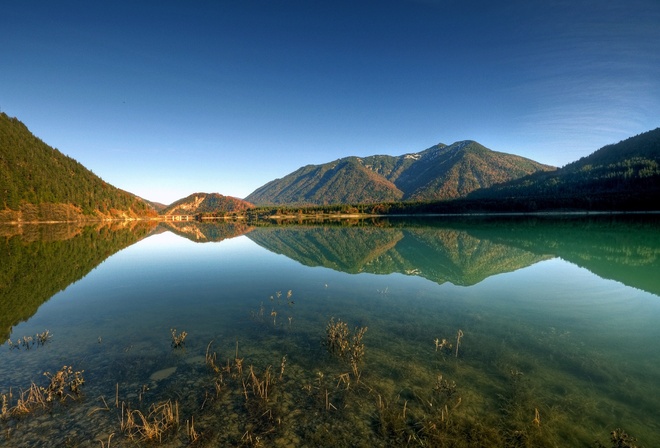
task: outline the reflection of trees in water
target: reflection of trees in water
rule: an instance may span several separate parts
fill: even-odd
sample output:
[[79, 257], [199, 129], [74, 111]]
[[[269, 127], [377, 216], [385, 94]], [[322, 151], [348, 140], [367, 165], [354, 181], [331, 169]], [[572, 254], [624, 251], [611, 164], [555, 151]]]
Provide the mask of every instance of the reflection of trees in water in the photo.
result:
[[160, 223], [160, 227], [170, 231], [175, 234], [196, 242], [219, 242], [225, 239], [233, 238], [247, 233], [253, 230], [254, 227], [244, 222], [222, 221], [203, 222], [193, 221], [166, 221]]
[[527, 251], [475, 238], [464, 231], [433, 228], [354, 228], [320, 227], [277, 228], [257, 229], [247, 237], [271, 251], [285, 255], [307, 266], [322, 266], [349, 273], [367, 272], [377, 274], [403, 273], [409, 275], [418, 275], [441, 284], [448, 281], [455, 284], [466, 285], [478, 283], [488, 276], [521, 268], [537, 262], [548, 257], [535, 255]]
[[149, 221], [121, 221], [82, 227], [70, 223], [64, 224], [9, 226], [0, 226], [0, 274], [0, 340], [6, 341], [14, 325], [31, 317], [43, 303], [55, 294], [86, 275], [109, 256], [145, 237], [157, 224]]
[[378, 274], [400, 273], [421, 276], [440, 284], [446, 282], [458, 285], [473, 285], [493, 275], [513, 271], [553, 257], [559, 257], [583, 267], [604, 278], [613, 279], [660, 296], [660, 284], [655, 273], [660, 272], [660, 223], [653, 217], [607, 217], [542, 218], [538, 217], [425, 220], [417, 219], [410, 222], [394, 221], [387, 227], [296, 226], [277, 228], [258, 228], [247, 236], [266, 249], [285, 255], [307, 266], [322, 266], [349, 273], [368, 272]]
[[[169, 222], [160, 224], [159, 228], [199, 242], [219, 241], [245, 234], [257, 244], [275, 253], [282, 254], [307, 266], [322, 266], [348, 273], [367, 272], [377, 274], [399, 273], [420, 276], [440, 284], [473, 285], [495, 274], [513, 271], [552, 257], [559, 257], [583, 267], [600, 276], [660, 295], [660, 280], [656, 277], [660, 269], [660, 219], [649, 217], [547, 218], [498, 218], [400, 221], [384, 220], [371, 225], [347, 226], [301, 225], [257, 227], [243, 222]], [[72, 283], [82, 278], [107, 257], [145, 237], [158, 224], [148, 221], [122, 221], [82, 227], [71, 224], [0, 226], [0, 338], [6, 340], [13, 325], [31, 317], [42, 303]]]
[[379, 263], [379, 259], [386, 257], [388, 252], [394, 248], [403, 237], [403, 232], [399, 229], [386, 229], [375, 227], [328, 227], [322, 226], [298, 226], [258, 228], [247, 236], [257, 244], [275, 253], [282, 254], [307, 266], [322, 266], [348, 273], [373, 272], [371, 268]]

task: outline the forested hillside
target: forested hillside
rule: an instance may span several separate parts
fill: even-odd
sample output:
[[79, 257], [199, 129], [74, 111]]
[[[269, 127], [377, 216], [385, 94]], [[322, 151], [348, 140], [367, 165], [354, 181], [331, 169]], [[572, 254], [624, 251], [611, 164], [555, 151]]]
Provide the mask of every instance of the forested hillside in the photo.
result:
[[155, 215], [155, 211], [144, 201], [107, 183], [73, 159], [52, 148], [31, 133], [26, 126], [17, 119], [0, 112], [0, 222], [19, 220], [23, 221], [52, 220], [62, 221], [84, 219], [133, 217]]
[[199, 217], [220, 217], [232, 214], [244, 212], [249, 209], [254, 208], [252, 204], [240, 199], [215, 193], [195, 193], [171, 204], [161, 211], [161, 215], [187, 215]]
[[439, 144], [418, 153], [410, 153], [399, 156], [379, 155], [364, 157], [348, 157], [320, 165], [309, 165], [301, 168], [283, 178], [274, 180], [259, 188], [245, 199], [258, 205], [291, 204], [342, 204], [355, 203], [370, 204], [384, 202], [445, 200], [463, 197], [475, 190], [521, 177], [539, 171], [547, 171], [556, 169], [519, 156], [493, 151], [473, 141], [464, 141], [449, 145]]
[[533, 201], [535, 206], [542, 207], [551, 204], [580, 208], [648, 210], [658, 210], [658, 198], [660, 198], [660, 128], [632, 137], [618, 143], [606, 146], [585, 157], [554, 172], [539, 173], [484, 190], [474, 192], [468, 198], [477, 200], [508, 199], [519, 201]]

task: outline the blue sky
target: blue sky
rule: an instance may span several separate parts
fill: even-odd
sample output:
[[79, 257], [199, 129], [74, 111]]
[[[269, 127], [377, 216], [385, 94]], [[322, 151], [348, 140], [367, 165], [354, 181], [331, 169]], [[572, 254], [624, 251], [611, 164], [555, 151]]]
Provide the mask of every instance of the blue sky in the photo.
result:
[[0, 13], [0, 110], [23, 121], [35, 135], [86, 166], [111, 184], [151, 200], [168, 203], [197, 191], [244, 197], [263, 184], [308, 164], [320, 164], [350, 155], [401, 154], [420, 151], [436, 144], [472, 139], [494, 150], [520, 155], [560, 167], [603, 146], [660, 126], [660, 4], [659, 0], [479, 1], [464, 0], [292, 1], [72, 1], [24, 0], [2, 2]]

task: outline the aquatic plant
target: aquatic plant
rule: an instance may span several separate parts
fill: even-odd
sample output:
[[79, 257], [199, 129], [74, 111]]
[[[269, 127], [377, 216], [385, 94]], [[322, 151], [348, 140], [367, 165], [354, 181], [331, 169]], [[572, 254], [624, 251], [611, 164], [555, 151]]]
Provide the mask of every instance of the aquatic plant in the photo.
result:
[[35, 336], [36, 342], [37, 340], [37, 345], [41, 345], [42, 346], [46, 344], [52, 337], [52, 333], [50, 333], [50, 331], [46, 329], [45, 331], [41, 333], [37, 333]]
[[111, 433], [108, 437], [107, 441], [107, 445], [103, 440], [98, 440], [101, 445], [101, 448], [110, 448], [111, 444], [111, 440], [115, 433]]
[[221, 372], [221, 368], [217, 365], [217, 355], [215, 352], [211, 353], [210, 350], [213, 343], [211, 340], [207, 346], [205, 357], [205, 362], [208, 367], [212, 369], [214, 373], [218, 374]]
[[270, 366], [267, 367], [263, 374], [263, 378], [261, 380], [257, 374], [256, 374], [252, 365], [249, 365], [249, 378], [252, 389], [253, 395], [258, 397], [264, 401], [268, 401], [268, 397], [269, 389], [271, 385], [272, 381], [271, 376]]
[[49, 402], [53, 401], [56, 397], [63, 401], [67, 398], [77, 398], [81, 393], [81, 387], [84, 385], [85, 381], [82, 375], [84, 371], [76, 371], [74, 372], [71, 366], [64, 366], [54, 374], [47, 372], [43, 373], [50, 381], [48, 386], [43, 390], [47, 401]]
[[364, 342], [363, 344], [362, 339], [367, 330], [367, 327], [356, 327], [354, 333], [352, 337], [350, 349], [349, 360], [350, 365], [353, 372], [357, 381], [360, 379], [359, 364], [361, 363], [365, 353]]
[[194, 443], [199, 439], [200, 435], [195, 429], [194, 426], [194, 415], [193, 417], [192, 415], [190, 420], [186, 420], [186, 433], [190, 442], [190, 443]]
[[463, 336], [463, 332], [460, 328], [457, 333], [457, 337], [456, 348], [455, 356], [458, 357], [459, 348], [461, 339]]
[[17, 403], [10, 411], [11, 416], [18, 416], [28, 414], [33, 412], [39, 408], [44, 409], [48, 406], [48, 401], [44, 392], [44, 388], [38, 386], [33, 382], [27, 391], [22, 391], [17, 401]]
[[45, 372], [44, 375], [49, 378], [49, 383], [46, 387], [40, 386], [33, 382], [27, 390], [21, 391], [14, 406], [11, 403], [13, 396], [10, 388], [10, 393], [2, 395], [2, 411], [1, 415], [3, 419], [13, 416], [19, 416], [32, 413], [39, 409], [46, 409], [57, 399], [62, 402], [70, 398], [76, 400], [80, 395], [82, 386], [85, 382], [83, 376], [83, 371], [73, 371], [72, 366], [63, 366], [63, 368], [55, 373]]
[[11, 392], [10, 390], [9, 394], [2, 394], [2, 404], [0, 416], [3, 420], [7, 419], [9, 416], [9, 402], [11, 398]]
[[[637, 440], [636, 438], [629, 435], [624, 430], [620, 428], [616, 428], [615, 430], [611, 431], [610, 436], [611, 448], [637, 448], [636, 444]], [[607, 448], [599, 442], [594, 443], [595, 448]]]
[[286, 355], [284, 355], [281, 362], [279, 379], [282, 380], [286, 364]]
[[152, 404], [146, 415], [139, 410], [129, 410], [122, 402], [121, 420], [120, 424], [121, 429], [131, 440], [146, 441], [157, 441], [161, 442], [163, 435], [172, 429], [178, 427], [179, 423], [179, 413], [178, 402], [173, 402], [169, 400], [164, 402]]
[[173, 329], [170, 329], [172, 339], [171, 344], [173, 348], [179, 348], [183, 346], [185, 342], [184, 342], [187, 336], [187, 332], [183, 331], [181, 333], [177, 334], [177, 330], [175, 328], [171, 328]]
[[540, 427], [540, 414], [538, 408], [535, 408], [535, 416], [532, 422], [537, 428]]
[[333, 316], [330, 320], [326, 327], [326, 343], [328, 350], [333, 354], [341, 358], [344, 358], [348, 352], [350, 344], [349, 341], [349, 332], [348, 325], [340, 320], [339, 319], [336, 323]]
[[52, 333], [48, 330], [43, 331], [45, 332], [35, 334], [34, 336], [24, 336], [17, 339], [15, 343], [10, 339], [6, 340], [9, 350], [16, 349], [20, 350], [22, 348], [27, 350], [31, 349], [34, 345], [41, 346], [45, 345], [52, 337]]
[[364, 344], [362, 340], [366, 332], [368, 327], [355, 327], [353, 334], [348, 330], [348, 325], [340, 320], [336, 322], [331, 318], [326, 327], [326, 336], [325, 343], [329, 351], [334, 355], [348, 362], [355, 377], [359, 381], [360, 375], [359, 366], [364, 356], [365, 352]]
[[436, 384], [434, 388], [434, 391], [439, 394], [446, 399], [452, 398], [456, 394], [457, 386], [455, 381], [451, 381], [444, 379], [442, 373], [437, 376]]

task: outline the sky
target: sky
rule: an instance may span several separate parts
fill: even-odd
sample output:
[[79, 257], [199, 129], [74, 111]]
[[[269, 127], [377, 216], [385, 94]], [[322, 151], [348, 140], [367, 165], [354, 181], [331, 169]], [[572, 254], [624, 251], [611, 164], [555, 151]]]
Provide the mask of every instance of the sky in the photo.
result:
[[342, 157], [419, 152], [438, 143], [474, 140], [493, 150], [518, 155], [560, 167], [602, 147], [660, 126], [660, 1], [656, 0], [397, 0], [140, 1], [0, 0], [0, 111], [18, 118], [40, 139], [83, 164], [106, 181], [146, 199], [167, 204], [198, 191], [243, 198], [270, 181], [306, 165], [326, 163]]

